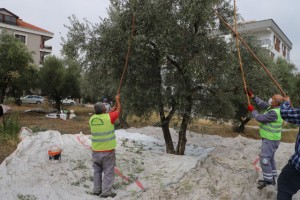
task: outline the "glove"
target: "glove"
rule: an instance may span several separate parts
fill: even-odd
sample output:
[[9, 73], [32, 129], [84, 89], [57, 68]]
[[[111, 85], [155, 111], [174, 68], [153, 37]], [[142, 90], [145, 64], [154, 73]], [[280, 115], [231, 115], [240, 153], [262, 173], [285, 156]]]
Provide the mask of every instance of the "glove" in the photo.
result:
[[247, 92], [248, 96], [252, 98], [254, 95], [253, 96], [253, 91], [251, 89], [247, 89]]
[[247, 109], [249, 109], [247, 110], [251, 112], [255, 110], [254, 106], [250, 104]]

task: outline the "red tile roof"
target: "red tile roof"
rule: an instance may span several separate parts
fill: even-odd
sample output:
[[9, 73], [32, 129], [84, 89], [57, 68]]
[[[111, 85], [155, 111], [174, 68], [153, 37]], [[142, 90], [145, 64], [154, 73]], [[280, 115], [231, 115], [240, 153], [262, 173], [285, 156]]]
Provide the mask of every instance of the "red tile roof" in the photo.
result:
[[22, 27], [27, 28], [38, 31], [40, 31], [52, 34], [54, 33], [51, 32], [41, 28], [28, 23], [20, 19], [17, 19], [17, 25]]

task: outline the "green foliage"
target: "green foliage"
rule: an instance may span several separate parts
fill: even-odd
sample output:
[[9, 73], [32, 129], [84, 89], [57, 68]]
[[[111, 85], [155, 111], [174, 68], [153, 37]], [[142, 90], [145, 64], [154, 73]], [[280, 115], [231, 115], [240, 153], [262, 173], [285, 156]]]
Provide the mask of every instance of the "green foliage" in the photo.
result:
[[[88, 22], [79, 22], [74, 15], [70, 20], [69, 32], [64, 43], [63, 51], [68, 58], [75, 58], [80, 54], [86, 57], [78, 59], [87, 71], [85, 80], [93, 86], [86, 95], [94, 96], [94, 100], [103, 96], [114, 96], [118, 83], [123, 71], [125, 55], [128, 47], [128, 41], [130, 37], [132, 17], [134, 9], [136, 31], [133, 41], [129, 64], [122, 89], [122, 103], [125, 112], [147, 117], [153, 111], [157, 111], [160, 106], [171, 107], [175, 102], [180, 113], [185, 113], [186, 102], [185, 97], [200, 88], [205, 95], [205, 100], [209, 100], [214, 97], [208, 97], [209, 90], [218, 86], [199, 87], [208, 82], [214, 74], [218, 74], [218, 79], [222, 79], [222, 70], [225, 63], [230, 62], [226, 45], [223, 39], [218, 37], [211, 37], [218, 26], [215, 22], [215, 17], [210, 8], [217, 4], [224, 12], [231, 9], [225, 1], [113, 1], [109, 11], [109, 19], [104, 19], [101, 24], [91, 27]], [[175, 61], [177, 65], [171, 64], [170, 60]], [[225, 61], [220, 62], [224, 57]], [[200, 101], [205, 104], [204, 100]]]
[[80, 72], [78, 64], [76, 62], [68, 60], [64, 61], [54, 56], [51, 56], [46, 58], [42, 68], [40, 70], [40, 86], [42, 90], [42, 93], [49, 95], [50, 98], [56, 100], [56, 108], [60, 110], [60, 103], [61, 99], [69, 96], [76, 97], [80, 97], [80, 91], [79, 87], [80, 81]]
[[0, 61], [1, 59], [0, 66], [0, 101], [2, 103], [7, 91], [11, 93], [16, 97], [20, 97], [22, 92], [27, 89], [34, 86], [34, 81], [27, 81], [32, 80], [35, 74], [35, 68], [29, 64], [33, 63], [32, 53], [28, 51], [27, 47], [23, 43], [16, 39], [13, 35], [9, 34], [5, 31], [0, 34]]
[[[132, 29], [132, 20], [134, 15], [135, 23], [135, 29], [128, 67], [121, 91], [123, 114], [133, 114], [147, 118], [154, 112], [160, 113], [161, 120], [170, 120], [175, 113], [181, 116], [182, 121], [178, 127], [184, 133], [191, 116], [198, 117], [208, 116], [213, 119], [221, 121], [235, 118], [239, 119], [249, 113], [246, 109], [247, 102], [237, 58], [236, 48], [234, 42], [227, 42], [221, 36], [228, 33], [211, 8], [216, 8], [228, 22], [233, 22], [233, 8], [228, 0], [193, 0], [189, 1], [183, 0], [151, 0], [130, 1], [126, 0], [112, 0], [108, 18], [103, 20], [98, 24], [91, 25], [88, 21], [80, 22], [74, 15], [70, 20], [69, 32], [63, 46], [63, 52], [68, 58], [78, 60], [85, 71], [84, 80], [85, 95], [90, 96], [93, 100], [106, 96], [115, 96], [124, 67], [125, 58]], [[253, 89], [254, 93], [262, 98], [267, 99], [279, 91], [274, 84], [245, 48], [241, 46], [241, 51], [247, 83], [249, 87]], [[259, 43], [252, 37], [245, 37], [247, 43], [280, 82], [286, 90], [293, 90], [292, 83], [288, 77], [292, 75], [290, 66], [280, 60], [275, 64], [270, 58], [268, 51], [260, 47]], [[170, 112], [165, 112], [166, 108]]]
[[19, 132], [21, 127], [19, 123], [18, 115], [10, 115], [6, 116], [3, 116], [2, 119], [2, 123], [0, 127], [0, 135], [3, 140], [10, 139], [17, 139], [17, 136]]

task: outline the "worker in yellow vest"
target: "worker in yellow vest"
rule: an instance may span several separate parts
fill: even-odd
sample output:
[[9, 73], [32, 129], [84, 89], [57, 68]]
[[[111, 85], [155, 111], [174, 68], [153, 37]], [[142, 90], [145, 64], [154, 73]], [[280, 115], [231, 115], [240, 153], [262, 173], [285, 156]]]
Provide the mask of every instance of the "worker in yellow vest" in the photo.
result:
[[265, 109], [265, 113], [261, 114], [256, 110], [255, 110], [253, 105], [249, 105], [248, 109], [252, 114], [253, 118], [255, 118], [260, 124], [259, 132], [262, 139], [262, 143], [260, 155], [260, 165], [262, 169], [263, 175], [263, 179], [258, 181], [258, 189], [262, 189], [268, 185], [275, 185], [276, 183], [277, 172], [276, 165], [274, 157], [276, 151], [279, 146], [281, 138], [281, 133], [283, 121], [280, 114], [280, 105], [283, 101], [283, 97], [278, 94], [271, 97], [268, 102], [262, 100], [253, 94], [251, 90], [247, 90], [248, 94], [252, 99], [261, 109]]
[[94, 184], [93, 193], [96, 195], [100, 195], [101, 198], [114, 197], [117, 195], [111, 191], [114, 180], [114, 170], [116, 159], [115, 152], [116, 144], [116, 140], [114, 124], [115, 120], [118, 119], [119, 115], [121, 111], [120, 96], [118, 94], [115, 98], [116, 104], [107, 114], [105, 106], [103, 103], [99, 102], [94, 105], [94, 109], [95, 113], [89, 120], [89, 124], [91, 132], [92, 138], [92, 153], [94, 173]]

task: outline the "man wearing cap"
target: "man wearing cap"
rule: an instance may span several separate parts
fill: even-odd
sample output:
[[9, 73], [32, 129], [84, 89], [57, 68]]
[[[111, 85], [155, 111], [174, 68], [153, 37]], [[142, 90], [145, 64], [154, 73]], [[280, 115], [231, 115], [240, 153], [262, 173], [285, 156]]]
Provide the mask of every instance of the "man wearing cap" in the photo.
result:
[[262, 143], [260, 155], [260, 165], [262, 169], [263, 176], [263, 180], [258, 180], [258, 189], [262, 189], [268, 185], [275, 185], [276, 183], [277, 172], [275, 158], [274, 160], [276, 150], [279, 146], [281, 138], [281, 133], [283, 120], [280, 114], [280, 105], [284, 99], [281, 95], [277, 94], [271, 97], [268, 102], [266, 102], [255, 96], [253, 94], [251, 90], [247, 90], [248, 94], [253, 100], [261, 109], [265, 109], [265, 113], [261, 114], [256, 110], [253, 105], [249, 105], [248, 109], [252, 114], [253, 118], [255, 118], [260, 124], [259, 132], [262, 139]]
[[[109, 113], [106, 113], [106, 109], [104, 104], [100, 102], [96, 103], [94, 107], [95, 114], [90, 118], [89, 122], [92, 138], [92, 153], [94, 173], [94, 186], [93, 193], [103, 198], [111, 197], [115, 197], [117, 195], [111, 191], [113, 185], [114, 179], [114, 170], [116, 158], [115, 156], [116, 138], [114, 128], [114, 122], [118, 118], [121, 111], [120, 97], [118, 94], [115, 98], [116, 100], [116, 104]], [[101, 176], [103, 172], [103, 177]]]

